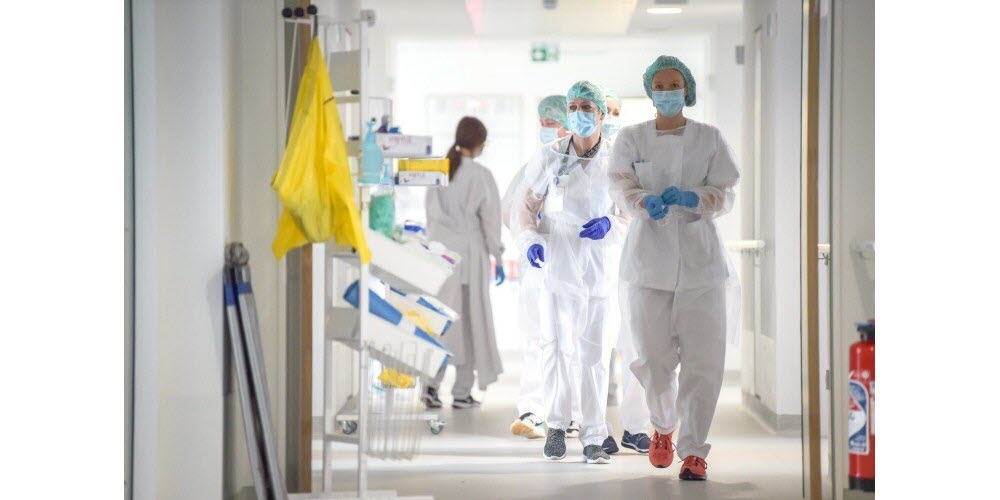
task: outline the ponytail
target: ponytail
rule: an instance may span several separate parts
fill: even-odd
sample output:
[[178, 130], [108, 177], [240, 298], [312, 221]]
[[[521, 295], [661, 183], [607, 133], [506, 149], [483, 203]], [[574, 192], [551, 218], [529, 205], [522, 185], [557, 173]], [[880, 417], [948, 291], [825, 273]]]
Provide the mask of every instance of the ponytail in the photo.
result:
[[449, 161], [449, 181], [453, 178], [456, 172], [461, 164], [462, 158], [461, 152], [457, 143], [453, 143], [447, 154], [447, 157]]
[[462, 154], [459, 148], [464, 148], [470, 150], [474, 150], [485, 143], [487, 135], [487, 131], [485, 126], [481, 121], [476, 118], [466, 116], [461, 119], [456, 127], [455, 141], [447, 154], [450, 163], [449, 172], [449, 180], [453, 179], [461, 164], [462, 160]]

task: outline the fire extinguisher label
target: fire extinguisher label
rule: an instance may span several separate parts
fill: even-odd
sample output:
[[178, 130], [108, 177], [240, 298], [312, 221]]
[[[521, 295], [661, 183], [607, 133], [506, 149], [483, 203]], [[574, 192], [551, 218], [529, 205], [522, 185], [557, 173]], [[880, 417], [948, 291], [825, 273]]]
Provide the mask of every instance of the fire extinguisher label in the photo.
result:
[[869, 453], [868, 410], [868, 391], [860, 381], [851, 380], [849, 384], [849, 392], [850, 396], [848, 425], [849, 447], [849, 453], [854, 454], [866, 455]]

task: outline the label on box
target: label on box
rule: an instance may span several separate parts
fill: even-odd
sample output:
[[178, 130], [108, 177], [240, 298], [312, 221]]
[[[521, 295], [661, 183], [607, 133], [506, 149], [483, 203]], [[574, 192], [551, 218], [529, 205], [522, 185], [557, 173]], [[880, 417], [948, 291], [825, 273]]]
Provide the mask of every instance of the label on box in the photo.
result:
[[412, 186], [448, 186], [448, 176], [442, 172], [422, 171], [400, 171], [397, 175], [397, 184], [401, 186], [411, 185]]
[[432, 136], [422, 136], [398, 134], [378, 133], [376, 136], [376, 141], [381, 148], [383, 153], [387, 155], [400, 155], [423, 156], [432, 154]]

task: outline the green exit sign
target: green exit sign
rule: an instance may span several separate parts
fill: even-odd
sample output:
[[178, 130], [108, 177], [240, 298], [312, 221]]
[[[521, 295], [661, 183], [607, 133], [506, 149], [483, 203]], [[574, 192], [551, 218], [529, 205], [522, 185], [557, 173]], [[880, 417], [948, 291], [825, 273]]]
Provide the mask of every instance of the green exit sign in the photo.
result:
[[559, 58], [559, 49], [558, 44], [550, 43], [533, 43], [531, 50], [531, 57], [533, 62], [558, 62]]

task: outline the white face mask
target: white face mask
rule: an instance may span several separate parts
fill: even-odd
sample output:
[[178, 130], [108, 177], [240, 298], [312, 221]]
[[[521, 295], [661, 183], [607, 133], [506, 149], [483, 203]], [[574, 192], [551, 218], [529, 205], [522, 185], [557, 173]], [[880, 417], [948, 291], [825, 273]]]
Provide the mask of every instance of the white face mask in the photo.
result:
[[602, 136], [606, 137], [610, 137], [616, 133], [621, 129], [620, 124], [619, 117], [612, 115], [607, 115], [602, 124]]
[[558, 139], [558, 128], [552, 128], [542, 127], [540, 130], [540, 139], [543, 144], [547, 144], [557, 139]]

